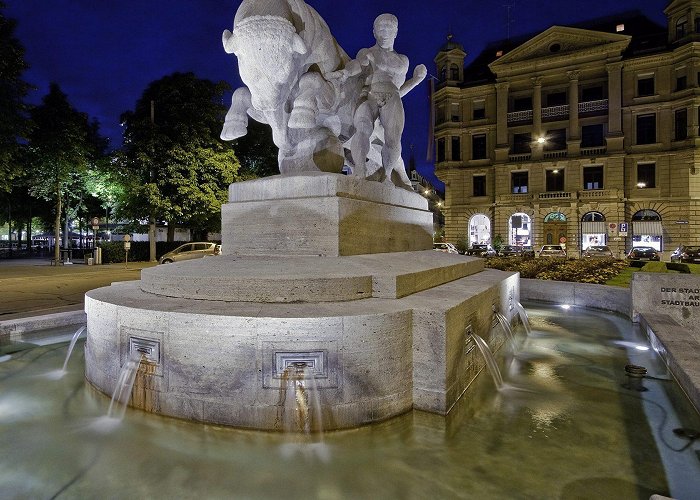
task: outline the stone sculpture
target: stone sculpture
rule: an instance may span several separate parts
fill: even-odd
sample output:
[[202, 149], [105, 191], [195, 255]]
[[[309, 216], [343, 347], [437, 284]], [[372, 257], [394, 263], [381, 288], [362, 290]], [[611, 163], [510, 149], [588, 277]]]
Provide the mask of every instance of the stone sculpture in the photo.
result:
[[373, 47], [360, 50], [356, 59], [347, 64], [345, 69], [330, 75], [344, 80], [349, 76], [362, 74], [365, 84], [360, 102], [355, 112], [353, 120], [355, 131], [351, 144], [351, 151], [356, 175], [368, 177], [367, 158], [370, 148], [370, 141], [377, 119], [383, 130], [383, 145], [381, 149], [381, 167], [373, 177], [380, 180], [396, 175], [395, 184], [410, 185], [401, 156], [401, 136], [403, 131], [405, 118], [401, 98], [422, 81], [427, 73], [426, 67], [421, 64], [415, 68], [413, 77], [407, 81], [405, 77], [409, 66], [408, 57], [395, 52], [393, 47], [398, 31], [398, 20], [393, 14], [382, 14], [375, 19], [373, 33], [377, 42]]
[[374, 180], [391, 180], [398, 186], [411, 188], [401, 158], [400, 140], [404, 123], [404, 114], [401, 98], [425, 77], [425, 66], [419, 65], [410, 81], [404, 81], [409, 59], [393, 51], [393, 43], [397, 33], [398, 21], [390, 14], [378, 16], [374, 28], [377, 45], [359, 52], [357, 60], [351, 60], [335, 40], [325, 22], [316, 11], [302, 0], [243, 0], [234, 18], [233, 31], [225, 30], [223, 36], [225, 51], [237, 55], [241, 79], [246, 86], [235, 90], [221, 136], [226, 141], [246, 135], [248, 116], [271, 126], [274, 140], [279, 149], [278, 161], [281, 174], [290, 174], [310, 171], [341, 172], [344, 165], [348, 164], [355, 175]]

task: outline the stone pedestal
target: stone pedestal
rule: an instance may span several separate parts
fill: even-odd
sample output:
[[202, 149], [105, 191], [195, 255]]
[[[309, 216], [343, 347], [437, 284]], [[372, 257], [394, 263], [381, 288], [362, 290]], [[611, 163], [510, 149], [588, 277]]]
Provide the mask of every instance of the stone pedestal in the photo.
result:
[[[519, 295], [518, 274], [485, 269], [481, 259], [429, 250], [428, 213], [421, 196], [391, 186], [329, 174], [277, 177], [231, 186], [231, 202], [223, 209], [225, 254], [145, 269], [139, 282], [120, 283], [88, 292], [84, 303], [89, 325], [86, 346], [86, 379], [108, 396], [114, 390], [121, 367], [134, 352], [147, 353], [136, 380], [130, 405], [155, 413], [204, 422], [267, 430], [281, 430], [285, 415], [295, 414], [294, 394], [285, 394], [285, 369], [303, 363], [309, 370], [305, 386], [321, 402], [321, 424], [324, 429], [347, 428], [387, 419], [415, 408], [446, 415], [485, 363], [471, 346], [469, 331], [480, 335], [495, 349], [504, 342], [502, 330], [493, 328], [493, 308], [510, 318]], [[393, 204], [380, 202], [385, 195]]]
[[287, 176], [282, 175], [241, 183], [235, 183], [230, 186], [228, 204], [222, 206], [222, 252], [226, 255], [308, 255], [341, 256], [390, 252], [424, 250], [432, 248], [433, 219], [426, 200], [417, 193], [385, 183], [371, 182], [349, 176], [319, 172]]

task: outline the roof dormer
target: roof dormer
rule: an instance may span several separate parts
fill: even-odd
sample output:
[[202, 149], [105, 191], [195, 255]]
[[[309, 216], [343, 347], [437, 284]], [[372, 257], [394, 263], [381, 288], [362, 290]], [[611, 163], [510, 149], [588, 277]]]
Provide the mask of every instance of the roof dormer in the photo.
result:
[[454, 41], [451, 33], [447, 38], [447, 42], [442, 46], [435, 59], [438, 73], [438, 82], [450, 85], [457, 85], [463, 81], [464, 77], [464, 60], [467, 54], [464, 50], [462, 45]]
[[668, 39], [670, 43], [679, 44], [686, 43], [700, 36], [700, 0], [672, 0], [663, 12], [667, 15], [668, 23]]

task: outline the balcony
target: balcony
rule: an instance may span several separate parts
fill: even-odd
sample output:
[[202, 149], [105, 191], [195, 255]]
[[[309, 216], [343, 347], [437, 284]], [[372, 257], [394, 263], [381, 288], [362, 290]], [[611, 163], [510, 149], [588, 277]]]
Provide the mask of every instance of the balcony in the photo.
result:
[[581, 156], [594, 157], [606, 154], [607, 150], [607, 146], [598, 146], [594, 147], [581, 147], [580, 152]]
[[497, 203], [501, 202], [506, 203], [512, 202], [519, 203], [528, 202], [533, 199], [533, 195], [528, 193], [523, 193], [521, 194], [514, 194], [496, 195], [496, 201]]
[[528, 153], [523, 153], [509, 154], [509, 161], [513, 162], [517, 162], [528, 161], [530, 160], [532, 156], [531, 152], [526, 152]]
[[603, 99], [592, 101], [582, 102], [578, 104], [578, 111], [579, 115], [584, 115], [604, 114], [608, 109], [608, 99]]
[[538, 194], [538, 199], [542, 200], [559, 199], [576, 199], [575, 193], [558, 191], [556, 192], [544, 192]]
[[583, 201], [588, 200], [613, 199], [620, 199], [620, 193], [618, 189], [599, 189], [597, 190], [583, 190], [578, 192], [579, 199]]
[[546, 159], [551, 159], [566, 158], [568, 153], [566, 149], [561, 150], [549, 151], [544, 151], [543, 154], [543, 158]]
[[542, 121], [553, 121], [567, 118], [569, 114], [569, 105], [560, 105], [558, 106], [553, 106], [542, 108]]
[[510, 125], [510, 123], [516, 123], [531, 122], [533, 118], [533, 110], [525, 110], [523, 111], [516, 111], [507, 113], [507, 121]]

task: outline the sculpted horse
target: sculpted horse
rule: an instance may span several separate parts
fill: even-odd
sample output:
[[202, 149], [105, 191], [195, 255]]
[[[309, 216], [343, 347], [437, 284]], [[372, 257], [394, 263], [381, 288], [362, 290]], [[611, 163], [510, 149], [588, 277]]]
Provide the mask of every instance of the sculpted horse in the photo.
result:
[[227, 141], [246, 135], [249, 116], [272, 127], [274, 143], [279, 147], [279, 164], [281, 174], [313, 170], [340, 172], [346, 160], [346, 152], [343, 146], [353, 133], [353, 115], [364, 84], [360, 76], [340, 84], [326, 75], [343, 69], [350, 59], [338, 45], [325, 22], [317, 12], [302, 0], [244, 0], [236, 12], [232, 31], [224, 30], [223, 42], [226, 52], [237, 55], [241, 79], [245, 85], [234, 92], [230, 109], [227, 114], [221, 137]]

